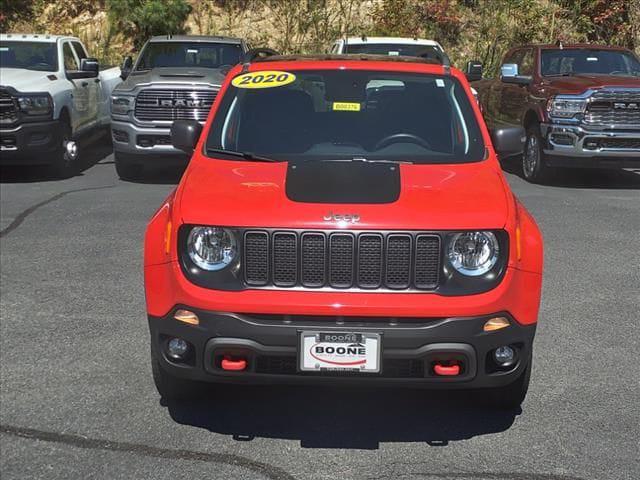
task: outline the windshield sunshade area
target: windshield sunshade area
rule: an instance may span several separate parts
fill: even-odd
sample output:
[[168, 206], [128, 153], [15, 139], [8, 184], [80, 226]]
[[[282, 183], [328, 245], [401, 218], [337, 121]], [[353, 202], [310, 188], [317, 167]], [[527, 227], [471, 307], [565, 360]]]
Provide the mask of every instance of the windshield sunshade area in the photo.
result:
[[232, 66], [240, 62], [242, 53], [241, 46], [234, 44], [197, 42], [190, 43], [180, 42], [160, 42], [148, 44], [142, 53], [135, 69], [140, 71], [163, 67], [186, 68], [219, 68], [223, 66]]
[[222, 150], [250, 153], [278, 160], [348, 160], [359, 159], [422, 163], [460, 163], [480, 161], [484, 158], [485, 150], [481, 133], [469, 100], [461, 84], [453, 76], [371, 71], [343, 70], [302, 70], [298, 71], [255, 72], [235, 77], [225, 94], [207, 140], [207, 150], [214, 156]]
[[26, 42], [4, 41], [0, 43], [0, 65], [4, 68], [13, 68], [33, 70], [39, 71], [54, 72], [58, 70], [58, 65], [56, 51], [56, 44], [51, 42]]
[[611, 50], [585, 49], [549, 49], [542, 50], [541, 67], [543, 76], [552, 76], [585, 74], [618, 75], [640, 75], [640, 62], [631, 54], [627, 52]]

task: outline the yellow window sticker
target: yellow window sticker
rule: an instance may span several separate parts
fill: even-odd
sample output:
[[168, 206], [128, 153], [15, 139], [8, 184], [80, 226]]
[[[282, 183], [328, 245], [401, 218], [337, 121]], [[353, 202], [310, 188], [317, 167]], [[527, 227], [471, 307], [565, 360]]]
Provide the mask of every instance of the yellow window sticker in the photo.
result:
[[361, 105], [360, 103], [352, 102], [333, 102], [333, 110], [336, 111], [344, 111], [359, 112], [361, 109]]
[[232, 85], [238, 88], [253, 89], [273, 88], [283, 86], [291, 83], [295, 81], [296, 77], [293, 73], [280, 71], [260, 71], [256, 72], [252, 72], [239, 75], [232, 80]]

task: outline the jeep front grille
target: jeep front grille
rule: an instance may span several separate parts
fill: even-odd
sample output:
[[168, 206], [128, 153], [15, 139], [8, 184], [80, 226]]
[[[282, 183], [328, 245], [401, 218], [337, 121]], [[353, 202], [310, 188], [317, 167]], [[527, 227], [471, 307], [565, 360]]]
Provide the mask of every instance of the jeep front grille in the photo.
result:
[[219, 90], [214, 89], [202, 90], [181, 90], [147, 89], [141, 91], [136, 98], [134, 114], [137, 120], [148, 121], [159, 121], [192, 120], [205, 121]]
[[640, 125], [640, 89], [604, 89], [595, 92], [590, 98], [584, 119], [584, 123], [588, 125], [615, 126], [636, 126]]
[[244, 280], [249, 287], [328, 289], [348, 289], [433, 290], [438, 286], [440, 268], [441, 246], [440, 236], [432, 233], [378, 232], [308, 231], [283, 231], [247, 230], [244, 234]]
[[18, 118], [18, 114], [16, 104], [14, 100], [10, 94], [4, 90], [0, 90], [0, 124], [10, 124], [15, 122]]

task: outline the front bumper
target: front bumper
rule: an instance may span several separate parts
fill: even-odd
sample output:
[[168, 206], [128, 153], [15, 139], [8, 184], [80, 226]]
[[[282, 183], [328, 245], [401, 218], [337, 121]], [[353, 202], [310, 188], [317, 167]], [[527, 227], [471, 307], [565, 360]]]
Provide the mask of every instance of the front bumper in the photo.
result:
[[[495, 332], [484, 332], [482, 328], [485, 322], [494, 315], [447, 318], [428, 318], [404, 322], [400, 319], [377, 317], [330, 317], [242, 314], [206, 311], [183, 307], [196, 312], [200, 320], [199, 326], [188, 325], [173, 319], [174, 310], [164, 317], [149, 316], [152, 349], [162, 368], [173, 376], [200, 381], [242, 383], [308, 383], [396, 385], [431, 388], [483, 388], [504, 386], [516, 380], [523, 372], [530, 360], [536, 325], [523, 326], [503, 312], [511, 321], [511, 326]], [[373, 374], [321, 372], [300, 372], [298, 366], [298, 352], [299, 332], [304, 330], [330, 332], [380, 333], [382, 337], [382, 368], [380, 373]], [[518, 350], [518, 361], [509, 370], [498, 370], [491, 360], [492, 350], [503, 345], [512, 345]], [[184, 362], [175, 362], [165, 355], [165, 346], [171, 337], [179, 337], [190, 343], [190, 354]], [[448, 377], [434, 375], [433, 366], [435, 361], [446, 361], [452, 359], [463, 365], [460, 375]], [[248, 361], [244, 371], [226, 371], [221, 369], [221, 360], [224, 355], [241, 356]]]
[[170, 136], [170, 127], [144, 127], [128, 122], [112, 120], [111, 125], [113, 145], [114, 150], [118, 152], [127, 154], [152, 155], [176, 155], [185, 156], [184, 152], [173, 147]]
[[608, 130], [586, 129], [580, 126], [553, 124], [541, 124], [541, 131], [544, 142], [544, 152], [551, 158], [549, 163], [559, 166], [578, 166], [594, 167], [601, 166], [605, 167], [616, 166], [623, 168], [640, 166], [640, 129]]
[[0, 163], [4, 165], [32, 165], [51, 164], [54, 160], [53, 154], [61, 145], [60, 125], [57, 120], [40, 122], [26, 123], [10, 127], [3, 127], [0, 131]]

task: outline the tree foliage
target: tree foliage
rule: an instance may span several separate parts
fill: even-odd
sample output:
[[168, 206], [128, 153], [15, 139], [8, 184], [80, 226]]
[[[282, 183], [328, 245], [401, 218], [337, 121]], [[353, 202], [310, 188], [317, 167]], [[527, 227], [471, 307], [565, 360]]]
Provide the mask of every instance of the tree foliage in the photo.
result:
[[139, 48], [149, 37], [154, 35], [186, 33], [185, 23], [191, 11], [191, 6], [184, 0], [108, 0], [107, 5], [109, 20], [112, 28], [119, 31], [132, 38], [135, 47]]

